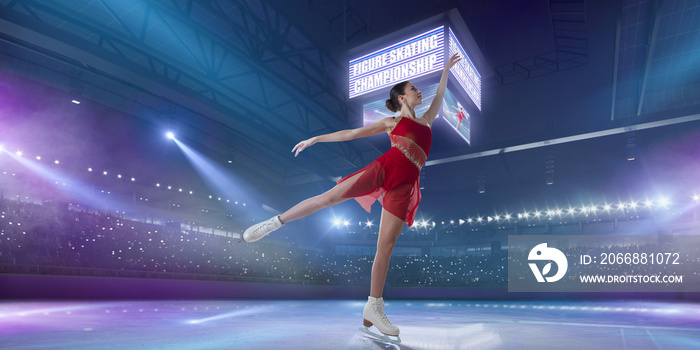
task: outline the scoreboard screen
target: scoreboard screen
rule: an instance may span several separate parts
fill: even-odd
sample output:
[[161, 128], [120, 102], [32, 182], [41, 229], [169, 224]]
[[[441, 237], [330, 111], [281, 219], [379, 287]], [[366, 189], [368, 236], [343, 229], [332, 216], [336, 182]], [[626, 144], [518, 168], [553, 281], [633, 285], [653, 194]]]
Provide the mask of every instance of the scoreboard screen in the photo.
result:
[[444, 25], [434, 29], [350, 61], [349, 66], [349, 97], [351, 98], [384, 88], [393, 86], [397, 83], [408, 80], [441, 70], [444, 66]]

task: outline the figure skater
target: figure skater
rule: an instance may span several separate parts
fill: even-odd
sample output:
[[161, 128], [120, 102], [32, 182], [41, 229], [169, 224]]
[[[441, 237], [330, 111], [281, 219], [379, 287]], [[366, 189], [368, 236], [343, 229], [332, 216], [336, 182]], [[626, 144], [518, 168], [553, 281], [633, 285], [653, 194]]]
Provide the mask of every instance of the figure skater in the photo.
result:
[[458, 118], [458, 122], [456, 127], [457, 129], [462, 122], [466, 115], [467, 119], [469, 117], [466, 113], [463, 107], [460, 104], [459, 108], [452, 106], [460, 112], [458, 113], [451, 113], [453, 114]]
[[422, 103], [421, 91], [408, 81], [397, 84], [390, 90], [390, 98], [384, 103], [391, 112], [401, 111], [399, 117], [387, 117], [367, 126], [316, 136], [298, 143], [292, 150], [296, 157], [300, 152], [318, 142], [340, 142], [374, 135], [385, 131], [389, 133], [392, 148], [369, 165], [338, 181], [336, 186], [320, 195], [304, 200], [282, 214], [252, 226], [243, 233], [244, 242], [253, 242], [258, 240], [287, 223], [307, 216], [321, 209], [338, 204], [350, 198], [355, 198], [368, 213], [373, 202], [378, 199], [383, 208], [380, 221], [376, 255], [372, 266], [370, 295], [363, 311], [363, 323], [365, 327], [375, 326], [379, 331], [387, 336], [395, 336], [398, 340], [399, 328], [389, 322], [383, 310], [383, 288], [388, 270], [390, 258], [396, 241], [401, 233], [404, 223], [412, 225], [421, 196], [419, 185], [419, 173], [428, 156], [432, 138], [431, 126], [439, 111], [445, 94], [449, 70], [462, 58], [455, 54], [446, 63], [434, 98], [429, 108], [421, 118], [416, 118], [415, 107]]

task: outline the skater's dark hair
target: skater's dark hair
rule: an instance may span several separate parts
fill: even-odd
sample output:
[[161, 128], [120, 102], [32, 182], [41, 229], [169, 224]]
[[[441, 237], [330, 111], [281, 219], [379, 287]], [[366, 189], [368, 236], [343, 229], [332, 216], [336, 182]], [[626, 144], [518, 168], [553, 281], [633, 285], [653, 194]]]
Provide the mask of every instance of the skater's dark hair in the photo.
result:
[[404, 81], [397, 84], [391, 89], [390, 94], [390, 98], [386, 100], [385, 104], [386, 108], [393, 112], [397, 112], [401, 108], [401, 104], [398, 97], [405, 94], [405, 88], [408, 81]]

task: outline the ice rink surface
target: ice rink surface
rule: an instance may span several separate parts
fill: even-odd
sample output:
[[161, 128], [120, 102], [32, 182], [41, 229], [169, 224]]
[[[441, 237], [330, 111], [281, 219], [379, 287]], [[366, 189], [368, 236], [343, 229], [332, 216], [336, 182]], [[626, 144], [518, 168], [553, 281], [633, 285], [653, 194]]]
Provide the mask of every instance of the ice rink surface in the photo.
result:
[[155, 301], [0, 301], [0, 349], [334, 349], [621, 349], [700, 349], [700, 305], [688, 303], [607, 301], [429, 301], [386, 300], [385, 311], [392, 322], [400, 328], [402, 343], [396, 346], [371, 340], [357, 329], [361, 326], [364, 301], [360, 300], [181, 300]]

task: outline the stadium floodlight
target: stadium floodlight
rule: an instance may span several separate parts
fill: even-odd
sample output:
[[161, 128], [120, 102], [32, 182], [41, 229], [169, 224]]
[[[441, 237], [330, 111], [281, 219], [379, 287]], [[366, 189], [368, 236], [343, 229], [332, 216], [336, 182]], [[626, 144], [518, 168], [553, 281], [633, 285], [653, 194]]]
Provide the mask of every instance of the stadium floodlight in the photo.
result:
[[166, 137], [169, 139], [174, 140], [175, 138], [175, 136], [173, 132], [168, 131], [166, 134]]

